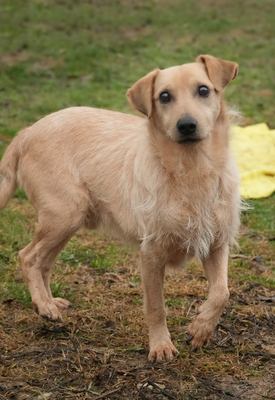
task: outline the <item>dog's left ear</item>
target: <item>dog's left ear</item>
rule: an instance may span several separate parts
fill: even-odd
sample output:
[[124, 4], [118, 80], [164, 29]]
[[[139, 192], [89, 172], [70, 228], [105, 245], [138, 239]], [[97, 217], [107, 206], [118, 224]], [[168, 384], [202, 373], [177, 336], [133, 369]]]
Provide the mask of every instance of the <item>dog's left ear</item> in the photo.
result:
[[154, 90], [154, 83], [157, 76], [159, 72], [159, 69], [156, 69], [148, 74], [144, 77], [137, 81], [127, 92], [127, 97], [129, 101], [133, 106], [135, 108], [139, 111], [144, 114], [150, 119], [152, 113], [152, 109]]
[[210, 80], [213, 84], [216, 90], [221, 91], [225, 88], [227, 84], [237, 76], [238, 70], [238, 65], [234, 62], [224, 60], [208, 55], [201, 55], [197, 58], [196, 62], [200, 62], [204, 63]]

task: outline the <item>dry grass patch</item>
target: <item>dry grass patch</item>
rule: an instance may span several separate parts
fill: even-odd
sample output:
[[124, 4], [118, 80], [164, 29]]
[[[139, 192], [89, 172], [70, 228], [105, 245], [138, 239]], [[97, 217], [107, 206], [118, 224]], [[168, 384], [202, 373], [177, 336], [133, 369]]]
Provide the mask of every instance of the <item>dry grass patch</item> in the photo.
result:
[[[230, 283], [231, 298], [207, 347], [196, 352], [191, 351], [186, 342], [186, 328], [207, 296], [207, 283], [202, 267], [197, 263], [191, 264], [187, 271], [173, 275], [168, 273], [165, 280], [165, 296], [168, 326], [173, 340], [180, 352], [179, 358], [170, 364], [154, 365], [148, 363], [148, 334], [142, 306], [143, 296], [137, 258], [131, 250], [121, 246], [118, 241], [96, 233], [80, 230], [57, 260], [53, 276], [53, 288], [62, 296], [71, 300], [74, 305], [64, 313], [64, 321], [60, 323], [51, 323], [36, 315], [30, 304], [11, 295], [5, 295], [0, 306], [0, 399], [122, 399], [274, 399], [275, 321], [274, 263], [274, 244], [261, 234], [253, 238], [254, 249], [249, 241], [241, 253], [231, 254]], [[10, 205], [9, 212], [24, 216], [25, 242], [34, 228], [35, 219], [27, 202], [15, 200]], [[12, 274], [20, 288], [23, 282], [20, 272], [13, 265]]]

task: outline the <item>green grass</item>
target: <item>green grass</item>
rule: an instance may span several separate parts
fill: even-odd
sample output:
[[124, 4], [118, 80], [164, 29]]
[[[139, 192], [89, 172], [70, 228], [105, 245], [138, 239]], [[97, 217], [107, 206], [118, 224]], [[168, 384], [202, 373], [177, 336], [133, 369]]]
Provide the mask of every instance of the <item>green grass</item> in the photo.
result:
[[30, 240], [32, 236], [32, 230], [29, 230], [27, 225], [31, 221], [19, 212], [20, 211], [14, 210], [5, 209], [1, 211], [0, 228], [0, 244], [4, 247], [6, 256], [13, 261], [14, 253], [16, 252], [27, 244]]
[[[79, 247], [77, 248], [67, 248], [60, 252], [58, 259], [62, 261], [63, 263], [67, 263], [72, 266], [77, 266], [79, 262], [80, 263], [93, 263], [93, 265], [97, 264], [95, 265], [101, 264], [102, 269], [105, 265], [103, 261], [100, 264], [100, 261], [96, 260], [95, 261], [95, 256], [92, 251], [88, 248], [83, 247]], [[103, 260], [102, 256], [101, 260]]]
[[240, 66], [239, 78], [231, 83], [226, 92], [226, 97], [233, 104], [237, 104], [250, 123], [266, 121], [274, 126], [274, 98], [275, 84], [274, 80], [275, 60], [270, 51], [275, 47], [274, 33], [275, 17], [273, 0], [245, 0], [241, 2], [213, 1], [210, 6], [208, 1], [174, 0], [168, 4], [163, 0], [134, 0], [130, 2], [120, 0], [92, 1], [55, 0], [50, 1], [36, 0], [2, 0], [0, 5], [1, 23], [0, 62], [1, 81], [0, 86], [0, 134], [13, 136], [16, 132], [44, 115], [62, 108], [77, 105], [87, 105], [131, 112], [125, 96], [126, 90], [139, 78], [156, 67], [162, 68], [193, 61], [201, 53], [209, 53], [222, 58], [236, 61]]
[[248, 226], [253, 230], [260, 232], [268, 231], [270, 236], [275, 236], [275, 192], [273, 195], [267, 198], [250, 200], [248, 202], [251, 207], [251, 210], [244, 212], [243, 223]]
[[168, 299], [167, 301], [166, 299], [165, 305], [168, 307], [181, 307], [183, 302], [182, 301], [181, 299]]

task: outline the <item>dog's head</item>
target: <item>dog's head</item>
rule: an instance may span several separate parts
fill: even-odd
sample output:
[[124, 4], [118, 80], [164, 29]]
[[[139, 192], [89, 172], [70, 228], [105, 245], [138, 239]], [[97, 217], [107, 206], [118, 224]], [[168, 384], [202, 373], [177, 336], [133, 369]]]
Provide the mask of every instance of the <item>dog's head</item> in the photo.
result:
[[127, 92], [127, 96], [131, 104], [139, 111], [146, 115], [153, 125], [176, 142], [183, 144], [194, 144], [204, 139], [212, 132], [215, 122], [220, 114], [222, 94], [225, 87], [228, 83], [236, 77], [238, 70], [238, 66], [236, 63], [219, 59], [209, 55], [202, 55], [197, 58], [195, 63], [186, 64], [169, 68], [162, 70], [156, 69], [135, 83]]

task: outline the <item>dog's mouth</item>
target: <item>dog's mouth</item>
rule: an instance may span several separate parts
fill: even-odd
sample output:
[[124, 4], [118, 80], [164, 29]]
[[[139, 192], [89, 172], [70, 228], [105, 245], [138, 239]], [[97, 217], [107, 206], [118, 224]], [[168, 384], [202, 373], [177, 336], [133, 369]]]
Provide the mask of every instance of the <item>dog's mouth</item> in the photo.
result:
[[202, 140], [199, 138], [185, 138], [187, 139], [183, 139], [179, 141], [178, 142], [178, 143], [183, 144], [192, 145], [196, 144]]

